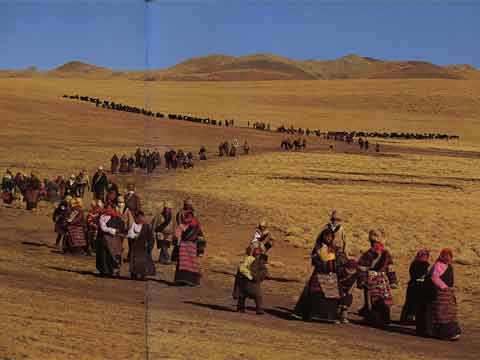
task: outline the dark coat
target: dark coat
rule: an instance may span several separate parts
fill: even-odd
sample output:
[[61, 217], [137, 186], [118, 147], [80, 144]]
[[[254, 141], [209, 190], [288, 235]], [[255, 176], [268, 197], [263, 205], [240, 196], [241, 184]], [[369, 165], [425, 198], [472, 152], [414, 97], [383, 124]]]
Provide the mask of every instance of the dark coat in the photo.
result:
[[92, 180], [91, 190], [95, 193], [104, 193], [106, 190], [108, 186], [108, 182], [106, 174], [102, 172], [103, 173], [101, 173], [96, 172]]
[[138, 195], [134, 193], [132, 194], [128, 194], [128, 192], [125, 196], [125, 207], [129, 209], [132, 213], [133, 214], [137, 214], [141, 209], [141, 203], [140, 199]]
[[151, 251], [154, 245], [154, 241], [152, 232], [150, 224], [144, 224], [141, 231], [139, 235], [136, 239], [132, 239], [131, 242], [132, 247], [130, 253], [130, 258], [129, 269], [130, 273], [137, 275], [143, 276], [148, 275], [155, 275], [156, 271], [151, 255]]

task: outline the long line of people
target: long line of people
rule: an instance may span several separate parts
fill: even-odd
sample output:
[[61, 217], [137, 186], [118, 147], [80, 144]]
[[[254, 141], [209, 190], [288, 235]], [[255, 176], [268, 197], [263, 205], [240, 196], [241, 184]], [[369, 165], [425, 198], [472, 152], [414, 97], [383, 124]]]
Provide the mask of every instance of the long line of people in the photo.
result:
[[[53, 214], [54, 229], [57, 234], [56, 245], [66, 253], [77, 255], [91, 255], [95, 252], [97, 270], [101, 276], [119, 276], [121, 263], [129, 263], [129, 271], [133, 279], [143, 279], [156, 273], [151, 251], [156, 244], [159, 252], [158, 262], [163, 265], [176, 264], [175, 283], [180, 285], [199, 286], [201, 280], [200, 257], [204, 254], [206, 243], [200, 222], [196, 216], [191, 199], [186, 199], [180, 211], [173, 217], [173, 203], [166, 201], [149, 223], [142, 209], [141, 201], [133, 184], [127, 184], [126, 192], [122, 195], [117, 184], [99, 167], [90, 183], [82, 170], [83, 177], [90, 186], [94, 199], [89, 210], [85, 212], [82, 198], [84, 191], [60, 191], [58, 186], [50, 198], [61, 200]], [[306, 321], [317, 319], [334, 323], [348, 323], [348, 311], [353, 301], [352, 291], [355, 284], [363, 291], [364, 305], [358, 312], [366, 321], [376, 326], [385, 327], [391, 323], [391, 307], [394, 301], [392, 289], [397, 288], [398, 284], [392, 255], [386, 247], [385, 234], [378, 230], [370, 230], [369, 235], [370, 248], [357, 259], [349, 258], [348, 243], [341, 216], [334, 210], [329, 221], [318, 236], [311, 254], [312, 272], [293, 311], [293, 315]], [[453, 252], [449, 249], [443, 249], [437, 261], [430, 268], [428, 249], [420, 250], [410, 266], [410, 279], [400, 321], [405, 324], [415, 324], [418, 335], [451, 340], [459, 339], [461, 332], [457, 318], [457, 303], [454, 291]], [[244, 313], [246, 299], [255, 300], [257, 314], [264, 314], [264, 300], [261, 283], [268, 277], [268, 253], [275, 243], [266, 221], [261, 219], [246, 250], [246, 256], [239, 266], [235, 278], [233, 296], [237, 301], [237, 310]], [[25, 196], [28, 210], [35, 208], [39, 198], [41, 182], [34, 173], [28, 178], [14, 175], [8, 170], [2, 182], [3, 194], [19, 192]], [[11, 196], [3, 196], [7, 203]]]

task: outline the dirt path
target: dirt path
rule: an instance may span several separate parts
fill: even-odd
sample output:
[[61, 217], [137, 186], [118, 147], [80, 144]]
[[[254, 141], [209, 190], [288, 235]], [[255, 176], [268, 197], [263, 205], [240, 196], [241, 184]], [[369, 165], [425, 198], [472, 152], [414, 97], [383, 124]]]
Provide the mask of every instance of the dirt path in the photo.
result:
[[[275, 286], [274, 281], [268, 281], [263, 285], [267, 290], [267, 314], [263, 316], [256, 316], [252, 308], [245, 314], [236, 313], [230, 297], [232, 281], [232, 277], [206, 271], [207, 280], [197, 289], [171, 287], [168, 283], [173, 271], [161, 268], [160, 278], [165, 282], [149, 282], [148, 287], [149, 308], [148, 323], [148, 350], [153, 358], [182, 359], [193, 355], [197, 358], [222, 359], [269, 359], [274, 358], [285, 359], [314, 357], [319, 355], [319, 349], [323, 349], [322, 354], [328, 353], [330, 357], [344, 358], [353, 357], [360, 359], [369, 358], [373, 353], [393, 359], [421, 358], [426, 359], [475, 359], [480, 351], [480, 346], [469, 328], [465, 329], [466, 334], [460, 343], [441, 342], [414, 336], [412, 328], [402, 328], [394, 325], [387, 331], [371, 328], [360, 324], [336, 325], [317, 323], [306, 323], [291, 318], [289, 311], [295, 303], [287, 300], [277, 291], [267, 288]], [[358, 322], [357, 316], [351, 316], [353, 322]]]

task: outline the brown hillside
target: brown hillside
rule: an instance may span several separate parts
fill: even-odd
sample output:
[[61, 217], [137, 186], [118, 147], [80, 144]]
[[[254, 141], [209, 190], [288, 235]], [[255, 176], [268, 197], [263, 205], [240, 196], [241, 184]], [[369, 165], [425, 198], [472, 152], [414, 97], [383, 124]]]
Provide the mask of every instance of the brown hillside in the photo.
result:
[[114, 77], [115, 72], [107, 68], [93, 65], [78, 61], [71, 61], [60, 66], [50, 71], [43, 73], [44, 76], [53, 77], [80, 77], [103, 78], [109, 78]]
[[301, 61], [270, 54], [256, 54], [238, 57], [223, 55], [212, 55], [190, 59], [165, 69], [154, 69], [150, 71], [117, 71], [77, 61], [72, 61], [46, 72], [40, 72], [34, 68], [18, 71], [0, 71], [0, 77], [60, 77], [104, 79], [121, 78], [135, 80], [158, 81], [238, 81], [281, 80], [311, 80], [322, 79], [326, 80], [345, 79], [480, 79], [480, 72], [471, 65], [457, 65], [441, 66], [423, 61], [386, 61], [352, 54], [333, 60], [309, 60]]

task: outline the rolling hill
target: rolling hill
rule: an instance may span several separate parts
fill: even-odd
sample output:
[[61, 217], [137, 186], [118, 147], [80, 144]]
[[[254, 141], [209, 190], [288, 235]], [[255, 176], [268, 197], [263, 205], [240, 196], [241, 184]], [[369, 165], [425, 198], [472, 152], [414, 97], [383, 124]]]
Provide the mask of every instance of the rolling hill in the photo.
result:
[[255, 54], [238, 57], [223, 55], [212, 55], [189, 59], [171, 67], [163, 69], [153, 69], [149, 71], [118, 71], [77, 61], [72, 61], [48, 71], [42, 72], [33, 67], [19, 71], [8, 70], [0, 71], [0, 77], [75, 77], [100, 79], [123, 78], [135, 80], [156, 81], [248, 81], [271, 80], [320, 80], [351, 79], [480, 79], [480, 71], [468, 64], [441, 66], [424, 61], [386, 61], [352, 54], [333, 60], [310, 60], [300, 61], [285, 57], [269, 54]]

